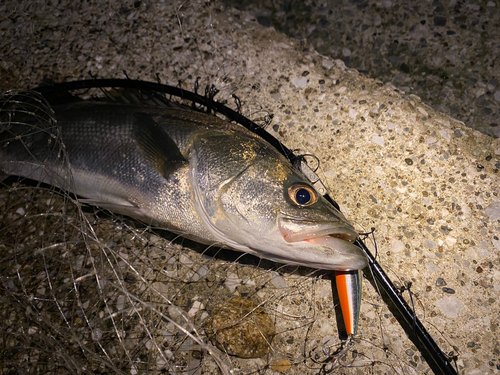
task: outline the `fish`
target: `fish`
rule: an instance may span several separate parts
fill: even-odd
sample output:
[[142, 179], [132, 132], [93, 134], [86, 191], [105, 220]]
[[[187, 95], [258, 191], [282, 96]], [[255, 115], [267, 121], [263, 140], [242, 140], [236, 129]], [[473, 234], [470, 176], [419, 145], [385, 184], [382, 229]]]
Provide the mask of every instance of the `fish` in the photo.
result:
[[0, 108], [0, 172], [5, 176], [20, 176], [51, 185], [77, 195], [81, 202], [103, 208], [167, 230], [203, 244], [220, 246], [248, 253], [280, 263], [321, 269], [346, 271], [363, 269], [369, 264], [365, 254], [355, 243], [359, 235], [341, 212], [317, 192], [309, 180], [272, 146], [257, 135], [241, 126], [212, 115], [180, 107], [167, 107], [114, 103], [91, 100], [83, 100], [62, 104], [50, 104], [42, 97], [33, 94], [3, 97]]

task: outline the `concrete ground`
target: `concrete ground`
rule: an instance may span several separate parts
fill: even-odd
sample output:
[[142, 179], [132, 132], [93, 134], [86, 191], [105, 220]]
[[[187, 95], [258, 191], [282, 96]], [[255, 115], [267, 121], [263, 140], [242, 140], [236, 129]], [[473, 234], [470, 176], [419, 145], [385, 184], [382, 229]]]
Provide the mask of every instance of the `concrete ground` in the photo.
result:
[[[417, 95], [427, 104], [436, 110], [447, 114], [464, 122], [467, 126], [496, 137], [500, 137], [500, 44], [498, 40], [500, 27], [500, 5], [495, 0], [469, 3], [457, 1], [400, 2], [386, 1], [335, 1], [313, 2], [275, 0], [275, 1], [249, 1], [236, 5], [241, 9], [248, 10], [262, 25], [275, 28], [298, 40], [305, 39], [321, 54], [343, 60], [346, 65], [381, 81], [385, 84], [391, 84], [408, 94]], [[235, 2], [226, 1], [229, 6]]]
[[[259, 122], [271, 113], [274, 121], [265, 128], [290, 148], [315, 155], [320, 161], [319, 174], [344, 213], [361, 233], [375, 227], [379, 261], [398, 286], [410, 284], [416, 312], [443, 351], [454, 358], [460, 374], [500, 373], [499, 311], [500, 285], [500, 209], [499, 192], [500, 143], [497, 137], [498, 107], [497, 21], [483, 21], [493, 14], [498, 18], [498, 4], [490, 0], [479, 7], [462, 3], [422, 5], [417, 10], [388, 2], [334, 5], [307, 4], [307, 14], [326, 13], [307, 28], [301, 22], [293, 39], [271, 27], [275, 18], [287, 19], [288, 8], [239, 10], [219, 1], [172, 2], [41, 3], [21, 2], [0, 4], [2, 42], [0, 65], [2, 90], [35, 88], [44, 78], [60, 81], [98, 77], [142, 79], [193, 88], [198, 76], [201, 84], [212, 83], [221, 91], [216, 97], [234, 107], [232, 93], [241, 99], [243, 114]], [[410, 374], [431, 373], [428, 366], [372, 286], [365, 282], [359, 336], [347, 357], [334, 365], [321, 363], [325, 348], [339, 343], [329, 282], [315, 274], [262, 264], [258, 266], [223, 260], [212, 261], [189, 249], [180, 248], [133, 222], [68, 204], [72, 209], [56, 209], [57, 194], [13, 183], [0, 190], [3, 233], [0, 240], [4, 255], [2, 274], [4, 369], [56, 369], [60, 373], [79, 372], [150, 373], [185, 371], [192, 373], [319, 373], [322, 369], [345, 374]], [[278, 329], [269, 355], [259, 359], [237, 359], [211, 348], [202, 330], [205, 319], [217, 305], [234, 296], [246, 296], [263, 305]], [[325, 50], [302, 39], [321, 27], [344, 31]], [[34, 223], [48, 210], [57, 213], [65, 230], [56, 221], [49, 231]], [[363, 32], [372, 34], [367, 51], [358, 51], [352, 43], [361, 41]], [[421, 58], [412, 40], [417, 41], [434, 56]], [[410, 36], [395, 38], [396, 28], [409, 30]], [[454, 9], [465, 12], [450, 18], [441, 15]], [[91, 284], [101, 272], [107, 284]], [[335, 51], [344, 61], [321, 54]], [[400, 24], [395, 22], [395, 14], [405, 13]], [[348, 24], [357, 26], [360, 32], [350, 33]], [[363, 75], [345, 64], [370, 72]], [[471, 64], [473, 55], [485, 64]], [[366, 17], [366, 22], [347, 22]], [[470, 39], [475, 49], [466, 48]], [[468, 39], [466, 29], [475, 33]], [[425, 17], [416, 16], [425, 8]]]

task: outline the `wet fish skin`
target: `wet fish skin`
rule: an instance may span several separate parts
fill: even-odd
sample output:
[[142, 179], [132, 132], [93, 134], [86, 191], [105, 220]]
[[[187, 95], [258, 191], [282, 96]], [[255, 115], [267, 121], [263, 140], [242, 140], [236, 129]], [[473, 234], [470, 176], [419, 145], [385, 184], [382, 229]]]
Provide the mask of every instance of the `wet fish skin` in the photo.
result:
[[[53, 107], [56, 123], [49, 121], [34, 123], [27, 113], [13, 111], [8, 119], [2, 113], [0, 133], [0, 169], [6, 174], [23, 176], [54, 185], [83, 197], [85, 202], [159, 226], [204, 244], [218, 244], [282, 263], [301, 265], [324, 269], [348, 270], [365, 268], [367, 261], [365, 255], [352, 242], [359, 236], [341, 213], [315, 191], [306, 179], [275, 149], [260, 138], [242, 127], [196, 111], [93, 102], [81, 102]], [[304, 204], [294, 201], [296, 192], [310, 196], [311, 202]]]

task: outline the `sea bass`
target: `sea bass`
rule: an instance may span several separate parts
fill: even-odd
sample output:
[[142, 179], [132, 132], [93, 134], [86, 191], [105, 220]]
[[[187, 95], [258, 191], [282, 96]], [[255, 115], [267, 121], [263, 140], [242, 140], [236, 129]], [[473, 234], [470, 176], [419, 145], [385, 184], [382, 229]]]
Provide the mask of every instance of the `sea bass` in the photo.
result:
[[[61, 188], [82, 197], [82, 201], [168, 230], [201, 243], [231, 248], [281, 263], [333, 270], [358, 270], [367, 266], [367, 257], [354, 243], [359, 236], [340, 211], [323, 198], [297, 169], [272, 146], [245, 128], [214, 116], [188, 109], [154, 107], [90, 101], [84, 101], [49, 107], [42, 99], [29, 102], [13, 99], [9, 105], [3, 104], [0, 113], [0, 174], [25, 177]], [[38, 106], [37, 111], [31, 110], [30, 105]]]

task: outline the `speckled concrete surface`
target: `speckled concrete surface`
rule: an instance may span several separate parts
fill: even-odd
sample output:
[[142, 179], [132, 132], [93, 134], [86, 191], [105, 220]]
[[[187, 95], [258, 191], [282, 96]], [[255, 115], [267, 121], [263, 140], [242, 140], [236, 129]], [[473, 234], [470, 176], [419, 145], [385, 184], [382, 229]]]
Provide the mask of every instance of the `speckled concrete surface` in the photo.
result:
[[[420, 96], [424, 102], [437, 110], [450, 115], [464, 122], [467, 126], [493, 136], [500, 137], [500, 42], [500, 3], [496, 1], [467, 2], [461, 1], [365, 1], [332, 0], [328, 1], [300, 1], [280, 0], [268, 1], [252, 0], [235, 5], [251, 12], [261, 24], [281, 31], [293, 38], [306, 39], [321, 54], [343, 60], [347, 66], [357, 69], [372, 77], [393, 85], [406, 93]], [[227, 4], [233, 5], [235, 1], [227, 0]]]
[[[376, 228], [379, 261], [394, 280], [401, 284], [411, 280], [416, 312], [443, 350], [456, 357], [460, 374], [500, 373], [499, 313], [500, 283], [500, 202], [498, 196], [500, 160], [500, 142], [430, 108], [417, 97], [346, 68], [344, 62], [323, 56], [307, 45], [263, 26], [252, 15], [214, 2], [195, 1], [170, 4], [150, 2], [55, 5], [25, 3], [1, 5], [2, 59], [2, 82], [9, 88], [35, 87], [44, 77], [57, 80], [88, 78], [88, 72], [99, 77], [123, 77], [123, 69], [132, 78], [155, 80], [157, 73], [165, 83], [176, 85], [180, 79], [187, 89], [192, 87], [197, 76], [221, 89], [219, 99], [232, 103], [231, 93], [242, 99], [244, 113], [254, 120], [272, 112], [274, 118], [269, 130], [291, 148], [315, 154], [321, 162], [320, 174], [344, 212], [360, 231]], [[312, 350], [328, 340], [334, 341], [337, 334], [328, 282], [288, 272], [270, 273], [261, 268], [235, 266], [216, 276], [233, 282], [222, 283], [221, 294], [237, 295], [260, 283], [254, 280], [271, 275], [272, 292], [255, 293], [274, 317], [277, 332], [272, 355], [258, 360], [223, 359], [242, 373], [319, 373], [321, 366], [310, 361], [316, 357]], [[348, 359], [334, 371], [341, 373], [427, 373], [428, 367], [373, 289], [366, 284], [359, 338]], [[191, 316], [202, 321], [204, 309], [212, 301], [204, 301]], [[125, 372], [142, 373], [131, 360], [120, 368]], [[190, 368], [191, 373], [217, 372], [213, 366]], [[99, 231], [98, 235], [105, 237], [115, 224], [110, 221], [108, 231]], [[187, 258], [198, 259], [196, 253], [186, 250]], [[166, 365], [160, 360], [155, 362], [155, 371]], [[128, 245], [127, 252], [139, 251]], [[18, 214], [19, 207], [10, 207]]]

